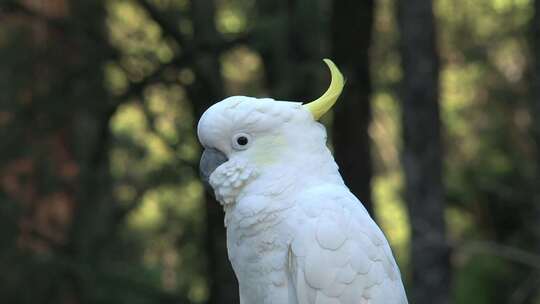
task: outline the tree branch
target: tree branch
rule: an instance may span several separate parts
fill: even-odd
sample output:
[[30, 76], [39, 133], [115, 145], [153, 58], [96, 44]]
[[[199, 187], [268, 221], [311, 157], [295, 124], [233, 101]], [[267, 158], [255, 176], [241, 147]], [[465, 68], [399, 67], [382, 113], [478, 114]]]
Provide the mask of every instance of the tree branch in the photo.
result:
[[171, 37], [180, 45], [184, 46], [183, 53], [187, 56], [193, 56], [193, 53], [198, 52], [212, 52], [219, 54], [222, 52], [241, 44], [246, 44], [250, 43], [252, 39], [252, 35], [249, 33], [230, 39], [217, 39], [217, 41], [196, 46], [179, 30], [177, 26], [172, 23], [166, 18], [153, 6], [146, 0], [137, 0], [137, 3], [146, 11], [153, 21], [158, 24], [166, 35]]
[[149, 15], [162, 29], [166, 33], [174, 39], [181, 45], [185, 44], [187, 40], [184, 36], [175, 25], [168, 20], [153, 6], [146, 0], [137, 0], [137, 2], [140, 6], [144, 8]]
[[[116, 102], [114, 106], [115, 108], [122, 103], [132, 97], [141, 95], [144, 89], [150, 84], [159, 82], [162, 80], [161, 75], [166, 69], [171, 67], [178, 68], [186, 67], [192, 62], [194, 61], [195, 56], [198, 51], [203, 51], [203, 49], [197, 49], [194, 47], [189, 47], [180, 54], [176, 54], [171, 61], [164, 63], [159, 66], [150, 74], [139, 82], [132, 82], [124, 93], [116, 97], [115, 98]], [[242, 44], [248, 44], [251, 40], [251, 34], [241, 35], [230, 40], [223, 41], [213, 50], [217, 53], [223, 52]]]
[[473, 253], [478, 253], [487, 254], [507, 259], [514, 262], [522, 264], [528, 266], [532, 268], [540, 269], [540, 256], [522, 249], [510, 246], [489, 241], [471, 241], [465, 243], [463, 251]]

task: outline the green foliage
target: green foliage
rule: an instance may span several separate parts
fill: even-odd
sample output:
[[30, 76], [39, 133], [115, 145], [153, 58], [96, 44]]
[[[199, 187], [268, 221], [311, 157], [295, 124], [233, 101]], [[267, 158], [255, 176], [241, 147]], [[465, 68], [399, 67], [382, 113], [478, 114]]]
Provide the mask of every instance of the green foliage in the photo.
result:
[[[217, 0], [216, 25], [218, 36], [211, 46], [196, 46], [191, 0], [138, 0], [70, 1], [69, 16], [54, 18], [22, 11], [5, 18], [0, 29], [0, 246], [0, 302], [11, 303], [184, 303], [206, 303], [211, 295], [211, 258], [204, 190], [197, 177], [197, 161], [200, 150], [194, 133], [198, 109], [216, 100], [198, 100], [192, 97], [212, 86], [202, 70], [210, 57], [218, 57], [225, 94], [268, 95], [271, 66], [264, 66], [264, 56], [278, 48], [288, 14], [278, 2]], [[527, 35], [532, 9], [531, 0], [435, 0], [441, 60], [441, 115], [445, 129], [445, 175], [449, 240], [443, 240], [453, 247], [454, 303], [510, 303], [518, 287], [539, 276], [538, 272], [514, 260], [466, 251], [467, 243], [486, 239], [531, 252], [534, 241], [530, 228], [539, 222], [530, 215], [536, 188], [531, 164], [537, 161], [530, 136], [531, 54]], [[378, 0], [371, 58], [373, 120], [370, 130], [375, 171], [373, 186], [378, 220], [392, 244], [405, 278], [409, 278], [409, 217], [402, 199], [403, 177], [400, 162], [401, 136], [398, 91], [402, 75], [393, 0]], [[224, 41], [248, 33], [255, 37], [227, 47]], [[303, 71], [310, 71], [309, 64], [287, 56], [288, 63]], [[329, 25], [328, 14], [321, 14], [321, 25]], [[157, 20], [144, 2], [157, 11], [162, 20]], [[316, 44], [329, 49], [327, 36]], [[295, 80], [284, 78], [281, 82], [293, 84]], [[531, 295], [522, 303], [534, 303]], [[164, 28], [164, 23], [179, 32]], [[190, 42], [179, 41], [177, 35]]]
[[[456, 283], [456, 303], [460, 304], [471, 303], [485, 304], [500, 302], [499, 298], [504, 289], [508, 289], [506, 281], [499, 279], [509, 274], [507, 272], [508, 267], [497, 258], [487, 257], [482, 256], [469, 259], [463, 266], [463, 271], [458, 272], [455, 279]], [[494, 287], [499, 290], [499, 294], [493, 292]]]

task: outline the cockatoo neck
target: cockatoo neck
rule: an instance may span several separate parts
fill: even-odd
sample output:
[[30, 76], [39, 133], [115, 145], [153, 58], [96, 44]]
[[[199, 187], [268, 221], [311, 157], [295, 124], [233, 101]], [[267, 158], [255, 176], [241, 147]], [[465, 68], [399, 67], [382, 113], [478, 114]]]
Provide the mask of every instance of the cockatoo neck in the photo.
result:
[[259, 174], [253, 182], [246, 187], [246, 191], [266, 196], [289, 195], [288, 191], [298, 192], [313, 185], [330, 184], [343, 184], [343, 181], [338, 171], [338, 167], [335, 162], [329, 150], [324, 146], [318, 149], [303, 153], [291, 153], [283, 157], [286, 161], [273, 164], [265, 167], [258, 170]]
[[323, 125], [317, 122], [311, 120], [307, 122], [300, 121], [294, 128], [296, 132], [289, 132], [283, 131], [285, 138], [285, 144], [287, 148], [279, 158], [279, 162], [274, 163], [261, 169], [261, 175], [258, 180], [268, 179], [266, 182], [274, 180], [273, 184], [277, 184], [277, 187], [289, 188], [291, 185], [295, 192], [311, 185], [317, 185], [329, 183], [343, 184], [343, 181], [338, 171], [338, 167], [335, 162], [333, 157], [326, 145], [326, 131]]

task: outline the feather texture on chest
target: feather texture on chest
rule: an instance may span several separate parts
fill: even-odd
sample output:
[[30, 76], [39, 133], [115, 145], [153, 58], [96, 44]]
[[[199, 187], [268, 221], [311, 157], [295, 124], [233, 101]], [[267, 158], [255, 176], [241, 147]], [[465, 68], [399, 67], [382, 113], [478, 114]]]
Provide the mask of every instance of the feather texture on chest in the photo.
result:
[[261, 195], [255, 195], [253, 196], [247, 196], [242, 198], [233, 206], [226, 211], [225, 222], [229, 235], [239, 240], [248, 237], [258, 235], [271, 228], [281, 225], [285, 225], [285, 220], [287, 216], [287, 212], [292, 208], [293, 202], [289, 200], [282, 200], [278, 203], [267, 196]]

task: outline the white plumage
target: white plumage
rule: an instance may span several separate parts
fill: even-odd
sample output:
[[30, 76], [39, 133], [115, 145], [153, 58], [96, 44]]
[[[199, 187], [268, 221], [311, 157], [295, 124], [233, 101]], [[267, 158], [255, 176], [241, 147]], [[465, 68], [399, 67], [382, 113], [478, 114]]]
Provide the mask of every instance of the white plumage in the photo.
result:
[[299, 103], [235, 96], [219, 102], [206, 111], [199, 123], [198, 137], [205, 148], [220, 151], [228, 160], [211, 171], [209, 181], [226, 212], [227, 240], [229, 257], [239, 282], [241, 304], [406, 304], [407, 300], [399, 272], [386, 238], [359, 201], [346, 187], [330, 152], [326, 146], [326, 133], [323, 126], [314, 120], [312, 113]]

